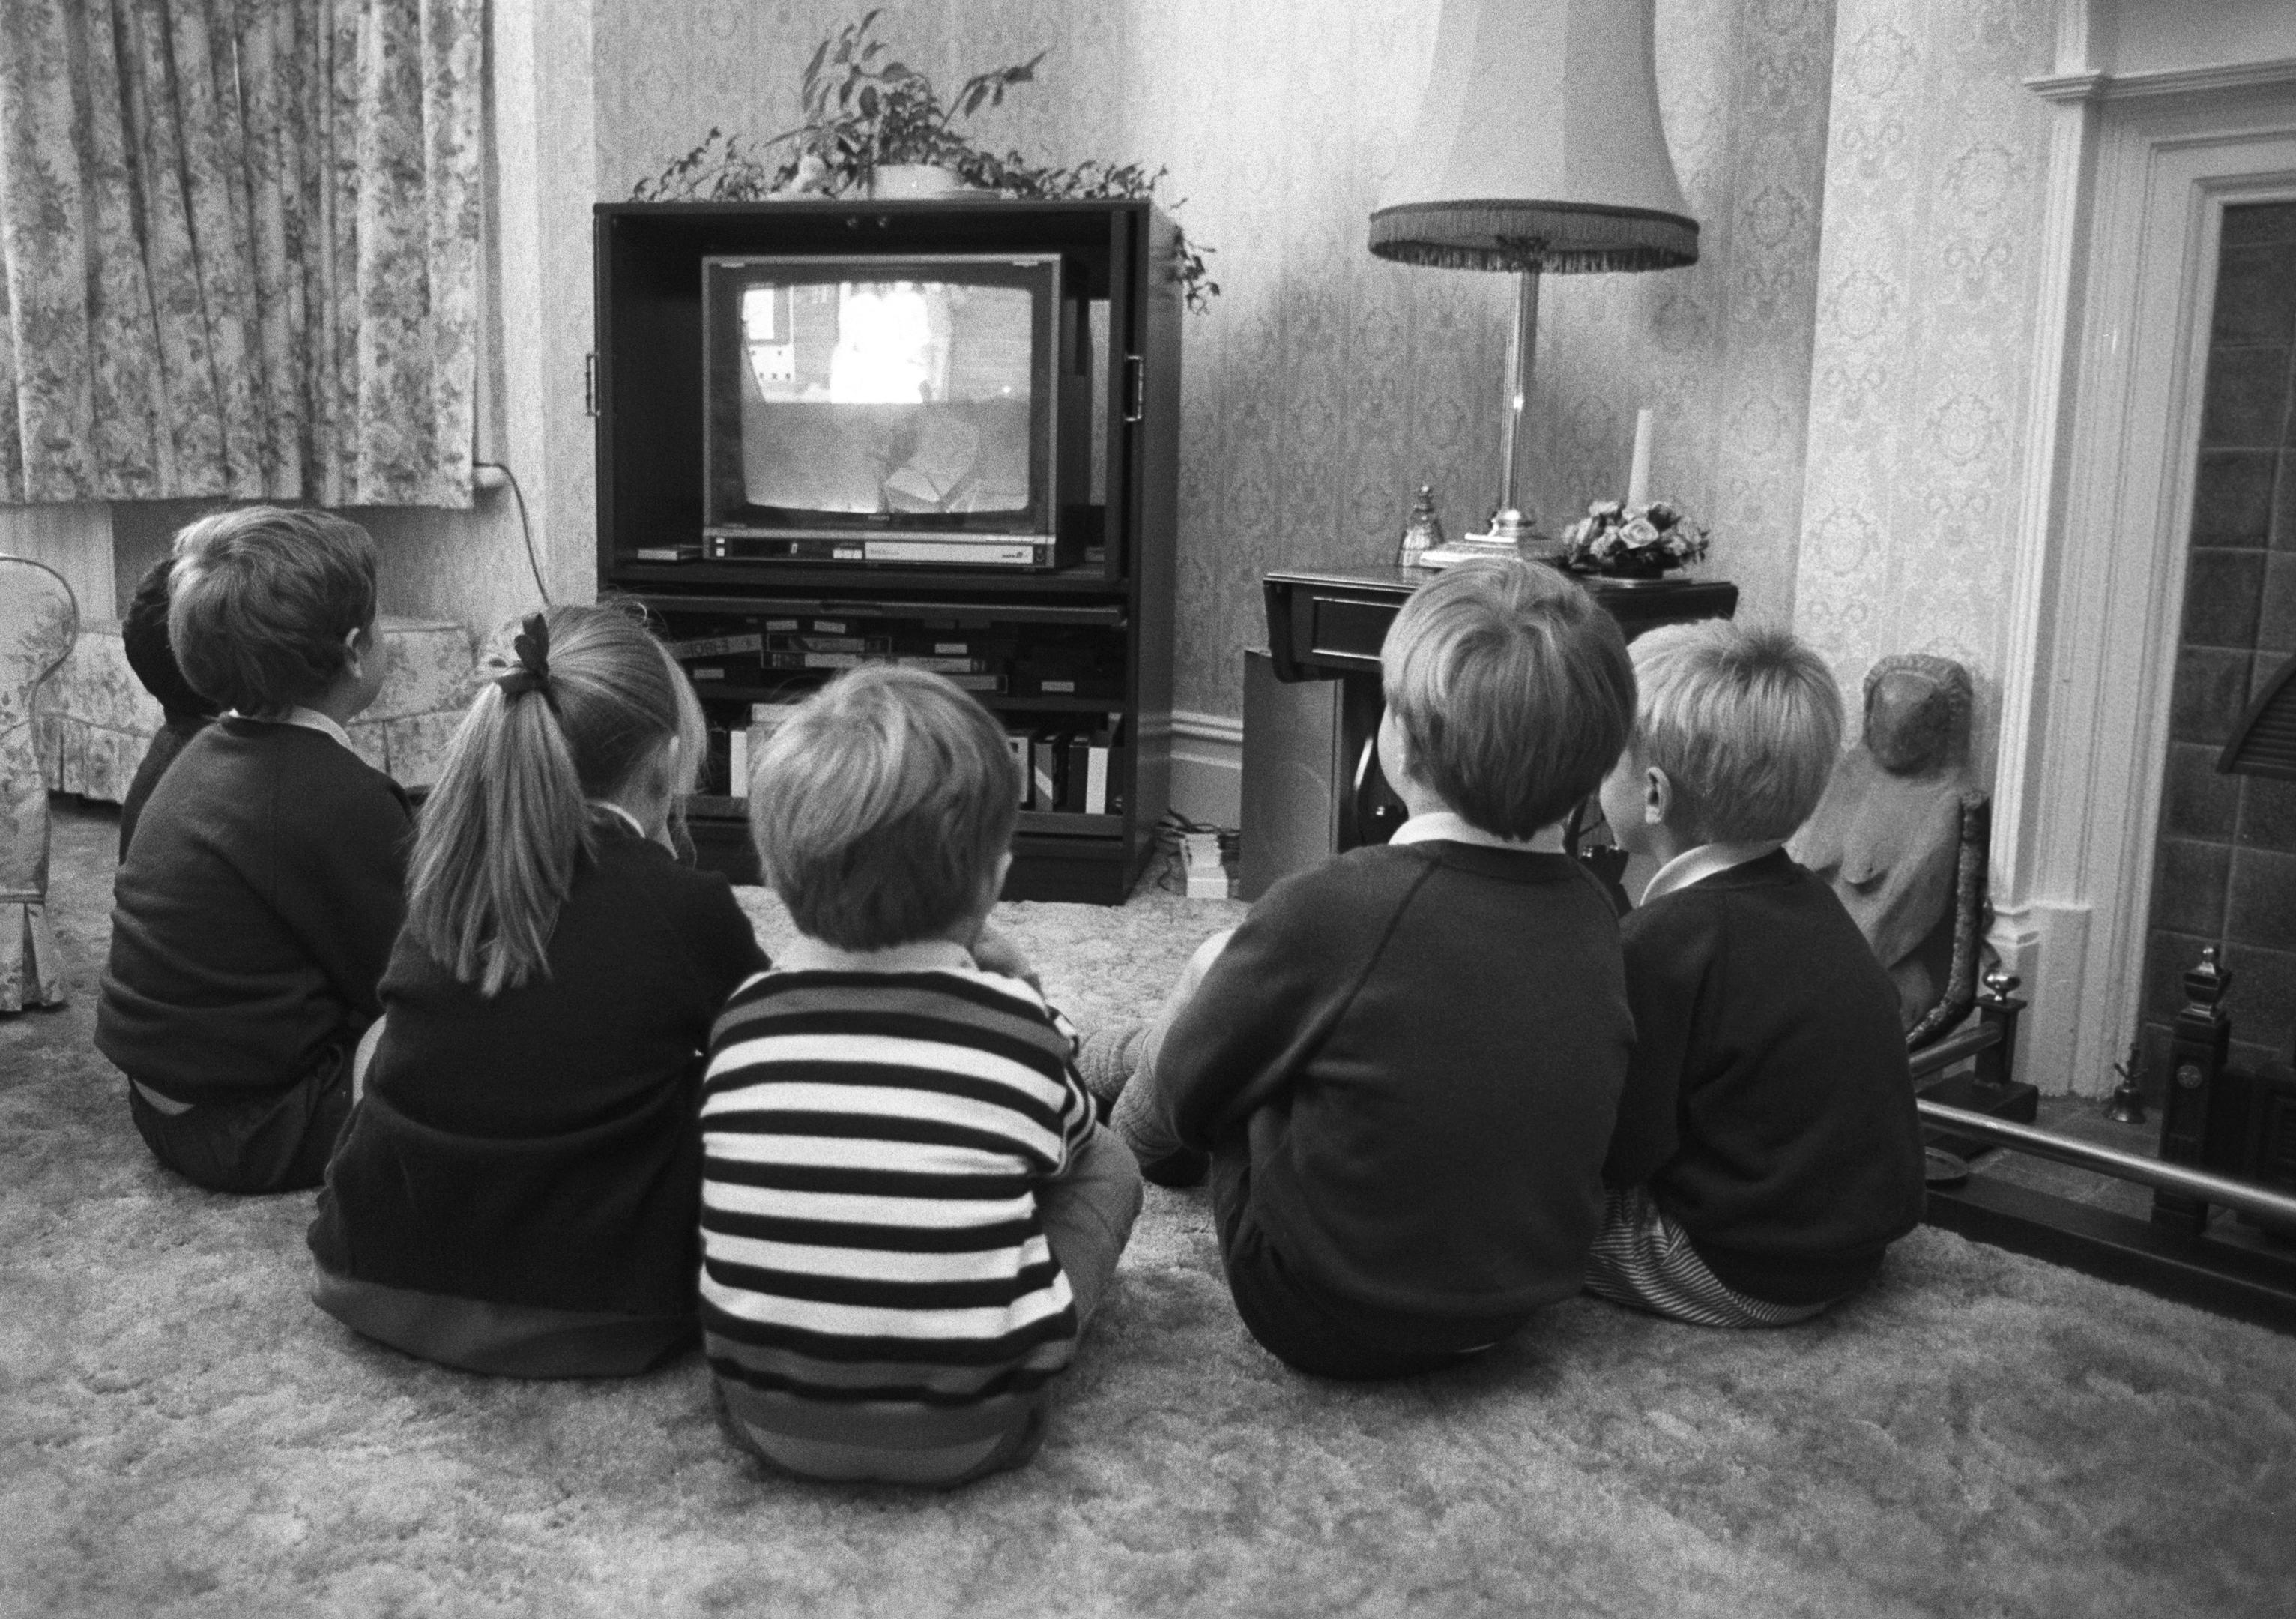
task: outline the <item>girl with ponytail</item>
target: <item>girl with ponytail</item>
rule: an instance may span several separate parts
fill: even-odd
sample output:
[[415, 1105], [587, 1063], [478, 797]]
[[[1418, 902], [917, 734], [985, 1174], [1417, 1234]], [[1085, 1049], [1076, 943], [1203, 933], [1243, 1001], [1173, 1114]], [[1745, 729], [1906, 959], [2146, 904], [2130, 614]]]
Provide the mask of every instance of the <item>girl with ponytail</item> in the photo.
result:
[[406, 922], [381, 987], [384, 1015], [357, 1054], [357, 1105], [330, 1165], [309, 1240], [316, 1260], [315, 1302], [361, 1333], [416, 1355], [472, 1370], [527, 1377], [623, 1375], [638, 1371], [693, 1341], [699, 1152], [694, 1122], [701, 1055], [713, 1018], [734, 988], [767, 964], [725, 878], [679, 864], [683, 802], [703, 758], [703, 719], [685, 674], [635, 615], [612, 606], [556, 606], [529, 616], [463, 720], [414, 834]]

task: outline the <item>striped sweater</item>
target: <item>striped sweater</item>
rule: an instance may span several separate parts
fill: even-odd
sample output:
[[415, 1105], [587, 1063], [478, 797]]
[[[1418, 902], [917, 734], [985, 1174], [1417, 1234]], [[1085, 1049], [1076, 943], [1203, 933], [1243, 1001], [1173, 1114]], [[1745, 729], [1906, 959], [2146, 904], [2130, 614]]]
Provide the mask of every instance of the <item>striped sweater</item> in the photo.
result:
[[1070, 1288], [1041, 1230], [1035, 1188], [1064, 1171], [1094, 1128], [1094, 1108], [1073, 1068], [1071, 1031], [1026, 983], [979, 971], [955, 945], [916, 944], [855, 958], [802, 940], [776, 969], [754, 976], [735, 991], [715, 1027], [704, 1083], [701, 1306], [708, 1359], [743, 1420], [801, 1438], [902, 1447], [967, 1442], [1019, 1421], [1032, 1394], [1071, 1358], [1078, 1326]]

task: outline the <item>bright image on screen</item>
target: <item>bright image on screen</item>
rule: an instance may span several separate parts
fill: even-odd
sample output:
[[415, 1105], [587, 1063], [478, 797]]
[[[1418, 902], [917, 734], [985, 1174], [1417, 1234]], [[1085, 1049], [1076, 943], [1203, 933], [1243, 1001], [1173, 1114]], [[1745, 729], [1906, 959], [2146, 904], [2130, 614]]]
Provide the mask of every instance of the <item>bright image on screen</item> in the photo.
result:
[[742, 349], [742, 482], [749, 504], [787, 511], [844, 514], [1021, 513], [1029, 508], [1033, 308], [1026, 288], [929, 281], [833, 284], [758, 280], [742, 288], [738, 309]]

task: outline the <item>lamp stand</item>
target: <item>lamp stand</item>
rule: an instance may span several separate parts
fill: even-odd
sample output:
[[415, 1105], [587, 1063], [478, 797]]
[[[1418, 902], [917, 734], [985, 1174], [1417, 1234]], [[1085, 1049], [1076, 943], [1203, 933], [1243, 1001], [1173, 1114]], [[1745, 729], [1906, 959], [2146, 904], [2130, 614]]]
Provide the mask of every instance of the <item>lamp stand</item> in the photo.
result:
[[1502, 448], [1501, 500], [1486, 533], [1467, 536], [1465, 543], [1493, 550], [1516, 551], [1524, 540], [1543, 538], [1537, 530], [1535, 515], [1521, 509], [1521, 474], [1525, 456], [1523, 436], [1537, 336], [1540, 272], [1535, 265], [1521, 270], [1505, 382], [1505, 409]]

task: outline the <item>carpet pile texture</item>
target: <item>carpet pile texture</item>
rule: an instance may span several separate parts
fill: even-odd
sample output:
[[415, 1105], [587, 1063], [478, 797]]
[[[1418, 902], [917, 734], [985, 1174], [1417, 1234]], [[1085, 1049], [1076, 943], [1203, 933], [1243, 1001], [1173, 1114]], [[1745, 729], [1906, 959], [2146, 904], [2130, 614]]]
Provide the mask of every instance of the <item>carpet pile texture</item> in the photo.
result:
[[[1899, 1244], [1874, 1290], [1811, 1326], [1765, 1335], [1701, 1332], [1575, 1299], [1466, 1371], [1373, 1388], [1292, 1375], [1251, 1344], [1226, 1301], [1202, 1194], [1153, 1190], [1117, 1286], [1060, 1392], [1047, 1442], [1029, 1467], [951, 1494], [813, 1485], [770, 1475], [720, 1439], [697, 1357], [627, 1383], [554, 1385], [488, 1380], [432, 1368], [357, 1339], [307, 1302], [304, 1195], [250, 1201], [199, 1192], [151, 1163], [127, 1120], [122, 1082], [89, 1047], [94, 989], [106, 943], [113, 818], [63, 808], [53, 893], [73, 969], [68, 1008], [0, 1021], [0, 1615], [1237, 1614], [1242, 1615], [2287, 1615], [2296, 1604], [2296, 1342], [1925, 1229]], [[1242, 909], [1146, 894], [1122, 909], [1010, 905], [999, 916], [1080, 1023], [1146, 1012], [1198, 940]], [[752, 898], [768, 949], [787, 928], [768, 896]]]

